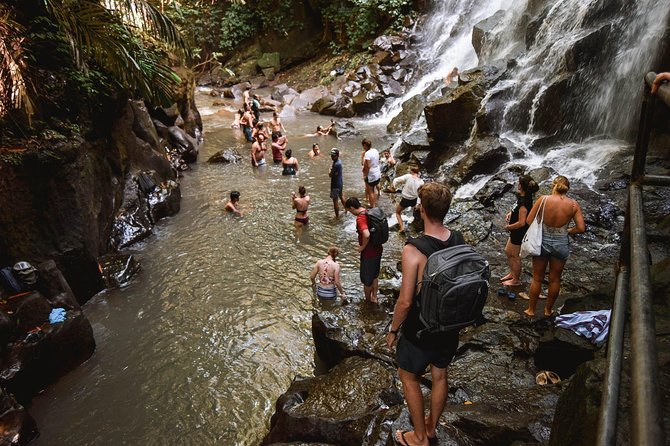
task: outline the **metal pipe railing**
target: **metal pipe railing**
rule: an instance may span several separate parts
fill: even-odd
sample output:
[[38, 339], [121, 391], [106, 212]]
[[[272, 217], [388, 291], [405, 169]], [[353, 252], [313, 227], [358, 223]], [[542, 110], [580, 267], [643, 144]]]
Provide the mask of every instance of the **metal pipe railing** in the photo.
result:
[[632, 403], [631, 420], [632, 444], [642, 446], [665, 445], [661, 413], [658, 380], [658, 361], [656, 349], [656, 338], [647, 243], [645, 231], [642, 186], [638, 184], [631, 184], [629, 194], [631, 242], [631, 270], [630, 275], [631, 293], [631, 385]]
[[596, 446], [607, 446], [615, 444], [620, 383], [620, 376], [623, 357], [623, 345], [626, 311], [626, 305], [629, 295], [629, 269], [625, 266], [620, 266], [617, 274], [615, 295], [610, 324], [607, 352], [608, 363], [603, 386], [603, 391], [599, 416]]
[[643, 184], [662, 186], [670, 186], [670, 177], [655, 175], [644, 175], [656, 98], [670, 108], [670, 85], [661, 86], [655, 95], [650, 95], [650, 87], [656, 77], [656, 73], [648, 73], [645, 77], [645, 87], [631, 176], [627, 210], [616, 282], [615, 300], [613, 305], [608, 344], [607, 364], [598, 423], [597, 446], [608, 446], [616, 444], [617, 416], [621, 379], [621, 368], [623, 356], [623, 339], [625, 324], [626, 297], [630, 296], [631, 308], [631, 387], [632, 402], [631, 421], [632, 445], [665, 445], [665, 437], [658, 385], [658, 361], [656, 349], [656, 338], [648, 252], [644, 219]]

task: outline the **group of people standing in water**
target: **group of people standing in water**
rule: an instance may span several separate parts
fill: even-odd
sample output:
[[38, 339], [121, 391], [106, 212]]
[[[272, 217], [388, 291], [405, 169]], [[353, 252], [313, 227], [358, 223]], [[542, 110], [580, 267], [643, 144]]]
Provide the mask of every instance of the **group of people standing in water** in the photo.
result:
[[[528, 316], [534, 316], [544, 279], [548, 272], [548, 290], [544, 312], [544, 316], [551, 316], [554, 303], [559, 294], [561, 275], [569, 255], [569, 236], [586, 230], [581, 208], [577, 202], [566, 195], [569, 189], [569, 180], [563, 176], [556, 177], [553, 182], [551, 193], [534, 201], [534, 195], [539, 189], [537, 182], [529, 175], [520, 175], [517, 185], [517, 200], [512, 210], [506, 214], [504, 229], [511, 233], [505, 247], [510, 272], [499, 279], [504, 287], [518, 287], [523, 285], [520, 249], [525, 234], [533, 220], [542, 216], [543, 235], [541, 254], [532, 258], [533, 276], [528, 294], [519, 294], [529, 299], [529, 307], [523, 312]], [[365, 187], [365, 197], [370, 208], [376, 207], [381, 189], [382, 172], [395, 166], [395, 161], [389, 151], [385, 150], [381, 156], [366, 137], [361, 142], [362, 150], [360, 159]], [[259, 98], [246, 90], [244, 98], [245, 111], [240, 110], [239, 124], [243, 127], [245, 136], [252, 143], [251, 162], [255, 168], [266, 164], [265, 158], [267, 135], [265, 125], [254, 112], [254, 101]], [[344, 296], [337, 259], [340, 250], [331, 245], [326, 256], [315, 264], [310, 276], [316, 286], [318, 296], [325, 299], [334, 298], [337, 290]], [[402, 185], [401, 198], [395, 209], [400, 234], [406, 230], [401, 214], [405, 209], [417, 207], [419, 192], [424, 183], [420, 176], [418, 166], [410, 166], [409, 173], [393, 179], [389, 191], [394, 191]], [[282, 175], [295, 175], [300, 169], [299, 162], [287, 147], [288, 143], [284, 127], [276, 112], [268, 123], [271, 131], [271, 146], [273, 162], [282, 165]], [[329, 174], [331, 180], [330, 197], [333, 203], [335, 217], [339, 218], [340, 202], [348, 211], [347, 200], [343, 192], [342, 164], [339, 149], [333, 148], [330, 153], [332, 163]], [[291, 206], [296, 212], [293, 225], [300, 227], [309, 224], [308, 210], [310, 198], [304, 185], [300, 185], [297, 193], [291, 193]], [[380, 255], [375, 255], [375, 268], [364, 268], [365, 261], [361, 260], [361, 279], [364, 285], [366, 300], [377, 302], [375, 286], [379, 272]], [[239, 202], [240, 192], [232, 191], [226, 207], [227, 211], [240, 215]], [[321, 155], [321, 148], [316, 142], [308, 154], [311, 159]], [[359, 214], [364, 213], [365, 207], [362, 211], [357, 213], [357, 228], [360, 242]], [[330, 129], [319, 128], [319, 135], [329, 134]], [[568, 228], [571, 221], [575, 224]]]

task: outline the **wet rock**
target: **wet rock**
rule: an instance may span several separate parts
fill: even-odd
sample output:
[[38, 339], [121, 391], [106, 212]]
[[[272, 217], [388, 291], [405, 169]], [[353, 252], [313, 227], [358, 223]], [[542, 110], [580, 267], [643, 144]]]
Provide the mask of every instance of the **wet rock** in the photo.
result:
[[11, 334], [14, 332], [16, 326], [14, 322], [8, 314], [4, 310], [0, 310], [0, 351], [4, 351], [7, 343], [9, 342]]
[[65, 278], [56, 265], [55, 260], [49, 260], [38, 264], [39, 279], [37, 288], [47, 299], [54, 307], [60, 307], [69, 309], [80, 310], [80, 306], [76, 299], [74, 294]]
[[68, 311], [64, 322], [55, 325], [45, 324], [39, 332], [9, 345], [4, 355], [0, 372], [0, 378], [5, 381], [9, 390], [21, 401], [27, 400], [45, 387], [76, 367], [91, 356], [95, 348], [95, 343], [91, 326], [89, 322], [81, 312], [75, 311]]
[[158, 120], [166, 126], [169, 127], [176, 125], [177, 119], [181, 118], [179, 111], [178, 105], [176, 103], [168, 107], [157, 107], [153, 109], [151, 114], [154, 118]]
[[290, 105], [287, 105], [283, 107], [281, 112], [279, 113], [279, 117], [285, 118], [286, 117], [293, 117], [296, 115], [296, 111], [294, 107]]
[[575, 72], [586, 66], [599, 66], [606, 53], [607, 44], [609, 41], [609, 37], [612, 31], [612, 24], [607, 24], [578, 39], [566, 52], [564, 58], [567, 70]]
[[334, 96], [330, 95], [325, 95], [317, 100], [311, 107], [311, 111], [317, 113], [325, 115], [334, 116], [336, 113], [336, 109], [335, 105], [337, 100]]
[[491, 16], [475, 24], [472, 31], [472, 44], [480, 61], [483, 57], [483, 48], [485, 43], [490, 36], [490, 33], [501, 23], [505, 16], [505, 10], [498, 10]]
[[210, 163], [236, 163], [242, 160], [242, 157], [237, 149], [230, 148], [224, 149], [218, 152], [210, 157], [207, 162]]
[[128, 285], [141, 268], [140, 264], [133, 254], [107, 254], [99, 258], [99, 263], [102, 271], [102, 275], [105, 282], [106, 288], [118, 288]]
[[12, 317], [15, 321], [17, 330], [21, 333], [26, 333], [36, 327], [40, 326], [48, 321], [51, 310], [51, 306], [44, 296], [38, 292], [34, 292], [28, 295], [18, 298], [18, 303]]
[[435, 141], [439, 143], [446, 142], [456, 142], [463, 141], [469, 137], [472, 129], [477, 112], [480, 108], [484, 91], [471, 84], [470, 88], [460, 88], [455, 90], [445, 98], [429, 103], [424, 110], [430, 136]]
[[122, 248], [130, 245], [150, 235], [153, 225], [150, 216], [148, 200], [144, 194], [140, 193], [138, 184], [134, 181], [127, 181], [124, 191], [124, 196], [122, 204], [112, 226], [109, 243], [111, 249], [115, 251]]
[[416, 95], [411, 98], [403, 102], [401, 112], [394, 116], [387, 126], [387, 131], [390, 133], [400, 133], [409, 131], [413, 126], [421, 114], [427, 102], [425, 96], [421, 95]]
[[573, 376], [578, 366], [587, 361], [593, 359], [595, 352], [598, 348], [585, 338], [581, 337], [570, 330], [561, 328], [553, 328], [547, 331], [541, 339], [537, 350], [535, 353], [535, 363], [539, 369], [552, 370], [559, 374], [563, 379]]
[[561, 395], [558, 401], [552, 425], [552, 434], [549, 442], [551, 446], [583, 445], [583, 446], [596, 444], [596, 438], [602, 391], [602, 384], [607, 363], [602, 359], [587, 362], [579, 367], [576, 374], [570, 381], [565, 390]]
[[129, 103], [134, 115], [133, 126], [133, 133], [146, 142], [152, 147], [155, 148], [159, 147], [159, 138], [151, 117], [143, 101], [131, 101]]
[[381, 85], [381, 90], [383, 95], [387, 97], [399, 97], [403, 94], [404, 90], [403, 86], [397, 81], [393, 79], [389, 79]]
[[453, 203], [445, 218], [445, 223], [449, 228], [462, 232], [466, 242], [475, 246], [487, 238], [491, 232], [492, 228], [492, 221], [482, 218], [483, 205], [477, 201], [471, 200], [467, 201], [460, 201]]
[[427, 151], [431, 148], [426, 129], [418, 129], [408, 133], [406, 133], [401, 136], [401, 144], [393, 155], [399, 159], [404, 161], [408, 161], [413, 152], [418, 151]]
[[361, 444], [371, 421], [377, 413], [384, 411], [391, 405], [396, 405], [403, 399], [395, 385], [394, 369], [390, 366], [372, 359], [356, 358], [349, 358], [331, 370], [328, 374], [311, 378], [296, 378], [287, 392], [278, 399], [275, 413], [272, 418], [270, 432], [262, 444], [266, 445], [275, 442], [307, 441], [334, 444]]
[[552, 80], [549, 85], [543, 86], [544, 92], [537, 101], [533, 130], [537, 132], [541, 132], [548, 135], [553, 135], [558, 133], [569, 118], [568, 104], [570, 93], [569, 89], [570, 81], [570, 76], [564, 75]]
[[196, 162], [199, 150], [198, 144], [196, 140], [182, 129], [176, 126], [173, 126], [168, 128], [168, 135], [170, 143], [176, 148], [186, 162]]
[[298, 109], [308, 109], [323, 96], [329, 94], [325, 87], [315, 87], [304, 91], [290, 104], [295, 108]]
[[353, 104], [353, 100], [348, 96], [342, 95], [337, 98], [334, 106], [335, 112], [335, 116], [342, 118], [350, 118], [355, 116], [355, 112]]
[[331, 134], [338, 138], [349, 137], [360, 135], [360, 131], [356, 129], [353, 123], [349, 121], [336, 121], [335, 124], [331, 130]]
[[28, 445], [38, 434], [36, 424], [34, 420], [23, 406], [19, 404], [16, 400], [4, 387], [0, 387], [0, 445]]
[[497, 137], [482, 137], [474, 140], [472, 145], [468, 147], [468, 152], [450, 171], [452, 176], [452, 180], [459, 184], [464, 184], [477, 175], [492, 174], [496, 172], [500, 166], [510, 160], [509, 152], [501, 143]]
[[384, 96], [377, 91], [373, 90], [367, 90], [363, 88], [357, 94], [353, 96], [353, 107], [357, 115], [363, 115], [376, 113], [380, 111], [385, 101]]
[[285, 102], [285, 97], [289, 95], [298, 96], [299, 94], [297, 91], [291, 88], [286, 84], [279, 84], [274, 87], [271, 94], [271, 98], [276, 101]]
[[494, 205], [496, 201], [506, 193], [514, 188], [514, 182], [510, 182], [495, 178], [487, 182], [486, 185], [475, 194], [475, 198], [486, 207], [490, 207]]
[[169, 180], [167, 182], [163, 183], [148, 195], [148, 203], [150, 212], [151, 220], [155, 222], [166, 217], [175, 215], [180, 211], [181, 192], [179, 183]]
[[275, 68], [270, 67], [268, 68], [264, 68], [261, 70], [263, 74], [268, 81], [270, 81], [274, 80], [276, 73], [276, 72]]
[[387, 299], [382, 299], [382, 305], [374, 306], [365, 303], [348, 305], [335, 308], [330, 311], [317, 311], [312, 318], [312, 333], [317, 353], [328, 367], [332, 367], [347, 357], [354, 356], [373, 357], [391, 363], [393, 359], [393, 355], [386, 346], [384, 337], [388, 318], [386, 311], [392, 309], [394, 302]]

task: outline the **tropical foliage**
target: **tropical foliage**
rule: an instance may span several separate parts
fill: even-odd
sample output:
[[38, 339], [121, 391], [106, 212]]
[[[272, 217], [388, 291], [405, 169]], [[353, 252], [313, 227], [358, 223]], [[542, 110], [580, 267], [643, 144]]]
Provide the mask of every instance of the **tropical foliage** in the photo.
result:
[[166, 102], [179, 78], [165, 62], [167, 56], [186, 57], [189, 49], [174, 24], [153, 5], [144, 0], [12, 0], [0, 4], [0, 100], [0, 117], [13, 109], [20, 108], [30, 116], [42, 103], [45, 95], [56, 90], [65, 84], [80, 86], [90, 98], [103, 93], [111, 94], [115, 88], [158, 102]]

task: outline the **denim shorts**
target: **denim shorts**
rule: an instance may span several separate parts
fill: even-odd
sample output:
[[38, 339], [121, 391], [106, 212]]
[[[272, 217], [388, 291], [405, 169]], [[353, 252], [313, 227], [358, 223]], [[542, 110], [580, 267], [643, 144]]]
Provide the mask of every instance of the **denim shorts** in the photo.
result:
[[553, 234], [545, 232], [543, 233], [540, 257], [553, 257], [562, 261], [566, 261], [570, 255], [569, 248], [569, 238], [567, 234]]

